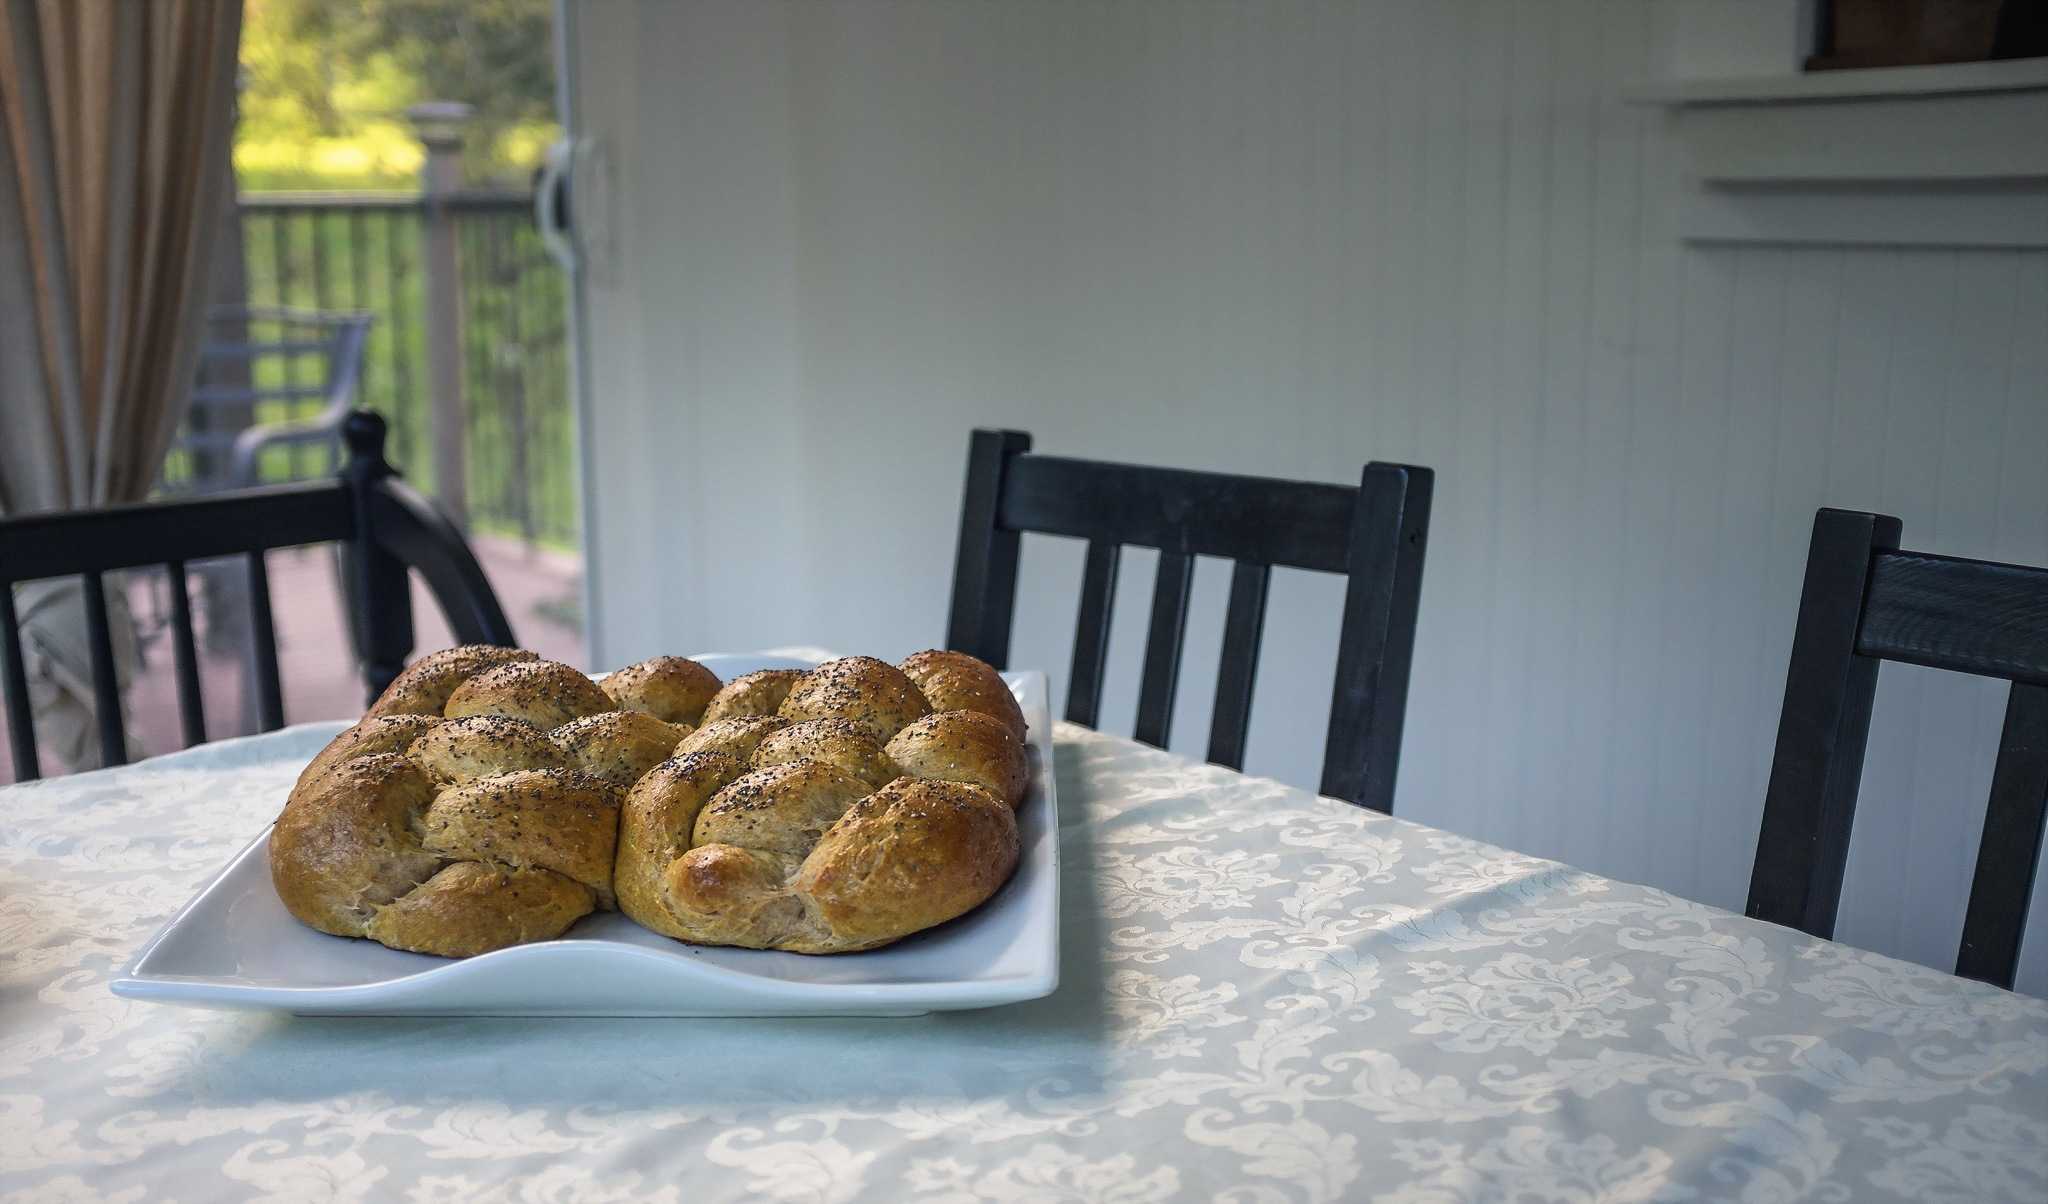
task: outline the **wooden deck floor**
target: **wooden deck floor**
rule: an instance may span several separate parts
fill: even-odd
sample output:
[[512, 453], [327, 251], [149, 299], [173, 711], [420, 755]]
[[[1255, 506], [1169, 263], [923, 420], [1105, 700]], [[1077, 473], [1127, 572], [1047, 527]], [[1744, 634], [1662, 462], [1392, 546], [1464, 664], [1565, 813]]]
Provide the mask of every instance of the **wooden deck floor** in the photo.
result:
[[[287, 723], [355, 717], [365, 708], [363, 687], [347, 644], [331, 553], [325, 547], [273, 551], [268, 559]], [[548, 658], [586, 668], [584, 641], [573, 619], [580, 604], [580, 565], [574, 558], [546, 552], [529, 553], [518, 543], [483, 537], [472, 542], [521, 644]], [[182, 747], [168, 636], [146, 641], [146, 670], [132, 683], [129, 697], [131, 733], [151, 756]], [[244, 726], [239, 662], [230, 654], [201, 650], [202, 691], [210, 739], [242, 733]], [[415, 579], [416, 657], [455, 643], [437, 607]], [[154, 610], [148, 576], [130, 582], [129, 594], [139, 616]], [[12, 761], [4, 726], [0, 724], [0, 783], [13, 781]], [[45, 747], [40, 761], [46, 777], [65, 772], [63, 763]]]

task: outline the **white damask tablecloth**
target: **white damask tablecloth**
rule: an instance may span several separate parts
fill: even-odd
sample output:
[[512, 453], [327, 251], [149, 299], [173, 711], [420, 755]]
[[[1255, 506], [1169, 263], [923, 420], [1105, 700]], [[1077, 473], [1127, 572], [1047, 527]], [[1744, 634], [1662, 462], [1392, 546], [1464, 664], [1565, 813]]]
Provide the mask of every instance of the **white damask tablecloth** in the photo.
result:
[[0, 789], [0, 1192], [25, 1201], [592, 1201], [1220, 1202], [2048, 1199], [2048, 1005], [1068, 726], [1059, 728], [1057, 768], [1066, 862], [1063, 983], [1053, 997], [1017, 1006], [904, 1020], [566, 1020], [318, 1019], [187, 1010], [114, 998], [104, 985], [142, 940], [273, 816], [295, 771], [336, 727], [322, 724], [66, 779]]

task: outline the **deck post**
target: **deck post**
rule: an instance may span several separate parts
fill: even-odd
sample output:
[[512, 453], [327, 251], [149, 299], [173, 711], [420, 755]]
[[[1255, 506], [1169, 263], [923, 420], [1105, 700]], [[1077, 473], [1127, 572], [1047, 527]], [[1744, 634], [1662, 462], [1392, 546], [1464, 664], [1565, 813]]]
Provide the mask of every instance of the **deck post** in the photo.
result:
[[462, 126], [472, 112], [470, 105], [449, 101], [427, 101], [406, 110], [427, 152], [423, 181], [423, 231], [427, 348], [430, 384], [429, 432], [432, 444], [433, 483], [436, 500], [458, 525], [466, 527], [466, 412], [462, 375], [462, 323], [458, 245], [451, 198], [461, 187]]

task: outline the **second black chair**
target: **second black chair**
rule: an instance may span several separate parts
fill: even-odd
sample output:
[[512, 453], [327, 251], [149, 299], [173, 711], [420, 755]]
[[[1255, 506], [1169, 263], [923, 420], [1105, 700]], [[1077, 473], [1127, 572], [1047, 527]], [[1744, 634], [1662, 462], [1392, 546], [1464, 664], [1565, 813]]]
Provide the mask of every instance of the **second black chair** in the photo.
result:
[[1746, 914], [1831, 939], [1844, 875], [1880, 661], [1889, 660], [2003, 679], [2012, 682], [1955, 974], [2012, 987], [2048, 811], [2048, 569], [1899, 551], [1901, 521], [1886, 515], [1823, 508], [1814, 523], [1778, 734]]
[[103, 573], [161, 563], [167, 569], [179, 716], [186, 746], [206, 741], [197, 654], [186, 577], [188, 563], [239, 554], [248, 572], [259, 727], [266, 731], [283, 726], [283, 700], [264, 552], [271, 549], [331, 541], [345, 545], [353, 644], [363, 667], [367, 699], [373, 699], [402, 670], [415, 642], [408, 571], [417, 569], [460, 642], [514, 645], [513, 634], [489, 582], [459, 530], [435, 506], [402, 482], [382, 456], [386, 422], [373, 412], [355, 411], [340, 427], [352, 454], [337, 479], [217, 493], [197, 498], [0, 519], [0, 676], [17, 780], [38, 777], [37, 746], [13, 589], [14, 582], [64, 576], [82, 577], [97, 722], [104, 764], [121, 764], [127, 752]]
[[1088, 543], [1066, 709], [1067, 720], [1093, 727], [1099, 711], [1120, 549], [1127, 544], [1160, 549], [1134, 735], [1154, 747], [1167, 745], [1183, 649], [1195, 557], [1202, 554], [1235, 561], [1207, 756], [1210, 762], [1241, 769], [1272, 566], [1348, 575], [1320, 791], [1383, 812], [1391, 812], [1434, 476], [1428, 468], [1376, 462], [1367, 465], [1359, 488], [1035, 455], [1026, 432], [977, 429], [972, 436], [946, 646], [1007, 668], [1021, 540], [1024, 531], [1082, 538]]

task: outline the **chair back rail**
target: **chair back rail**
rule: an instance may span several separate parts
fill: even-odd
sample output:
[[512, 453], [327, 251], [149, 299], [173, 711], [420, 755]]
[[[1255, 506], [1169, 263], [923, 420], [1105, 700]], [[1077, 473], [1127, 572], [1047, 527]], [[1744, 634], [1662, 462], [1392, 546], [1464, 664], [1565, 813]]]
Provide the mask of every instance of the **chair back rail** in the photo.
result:
[[1433, 480], [1429, 469], [1374, 462], [1356, 487], [1033, 455], [1024, 432], [977, 430], [971, 439], [947, 646], [1007, 666], [1022, 534], [1027, 531], [1088, 540], [1065, 712], [1067, 720], [1092, 726], [1098, 721], [1121, 547], [1144, 546], [1160, 550], [1143, 661], [1134, 734], [1161, 748], [1168, 743], [1184, 648], [1195, 557], [1229, 558], [1233, 565], [1207, 759], [1234, 769], [1242, 766], [1273, 566], [1343, 574], [1349, 577], [1322, 778], [1322, 792], [1383, 811], [1391, 810]]
[[1872, 560], [1869, 595], [1857, 635], [1857, 652], [1865, 656], [2048, 686], [2048, 591], [2042, 590], [2043, 569], [1898, 551], [1879, 551]]
[[1956, 974], [2011, 987], [2048, 813], [2048, 569], [1899, 551], [1901, 523], [1890, 516], [1823, 508], [1816, 516], [1746, 913], [1826, 938], [1834, 931], [1880, 664], [1887, 659], [2012, 681]]
[[1185, 555], [1202, 555], [1335, 573], [1349, 572], [1347, 552], [1357, 493], [1354, 487], [1034, 455], [1019, 456], [1005, 475], [998, 521], [1005, 529], [1115, 541]]
[[342, 423], [351, 458], [335, 480], [234, 491], [170, 501], [0, 519], [0, 660], [4, 660], [5, 701], [17, 781], [35, 778], [39, 768], [19, 619], [11, 587], [19, 581], [76, 575], [82, 582], [99, 742], [106, 764], [126, 762], [126, 743], [103, 573], [162, 564], [168, 574], [173, 657], [182, 736], [188, 747], [206, 739], [186, 566], [194, 560], [241, 555], [248, 580], [258, 719], [264, 731], [283, 726], [282, 692], [265, 554], [269, 549], [324, 542], [343, 544], [353, 641], [364, 664], [367, 699], [373, 699], [401, 669], [414, 644], [408, 571], [417, 569], [461, 642], [514, 645], [514, 636], [491, 587], [459, 531], [383, 460], [384, 419], [357, 410]]

